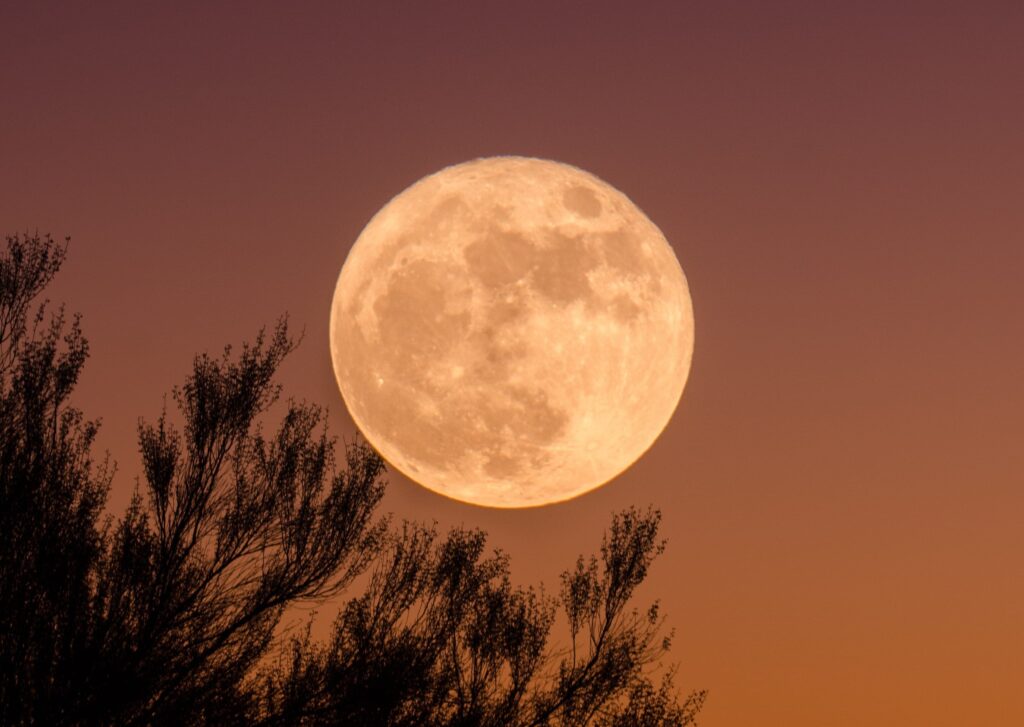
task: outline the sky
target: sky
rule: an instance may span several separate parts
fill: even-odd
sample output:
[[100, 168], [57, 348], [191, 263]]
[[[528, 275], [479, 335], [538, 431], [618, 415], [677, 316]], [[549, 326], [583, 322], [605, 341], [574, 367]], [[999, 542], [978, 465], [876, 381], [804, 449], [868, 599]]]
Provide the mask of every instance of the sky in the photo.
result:
[[392, 472], [383, 509], [407, 518], [481, 527], [511, 556], [515, 580], [557, 588], [558, 573], [597, 547], [612, 512], [634, 504], [661, 508], [668, 546], [639, 595], [640, 605], [659, 597], [674, 629], [680, 686], [711, 690], [702, 724], [811, 726], [1024, 725], [1024, 291], [1024, 4], [980, 2], [393, 2], [2, 4], [0, 10], [0, 228], [72, 237], [68, 261], [47, 295], [81, 313], [92, 353], [74, 401], [103, 425], [98, 442], [119, 464], [109, 504], [116, 513], [128, 502], [140, 470], [135, 436], [139, 417], [156, 418], [166, 392], [185, 378], [193, 355], [245, 340], [286, 312], [305, 340], [280, 371], [286, 394], [328, 405], [334, 434], [354, 434], [331, 372], [326, 324], [336, 277], [359, 231], [392, 196], [423, 176], [460, 161], [502, 153], [551, 158], [587, 169], [627, 194], [664, 232], [687, 274], [697, 322], [693, 367], [680, 407], [653, 448], [620, 478], [570, 503], [523, 511], [484, 509], [439, 497]]

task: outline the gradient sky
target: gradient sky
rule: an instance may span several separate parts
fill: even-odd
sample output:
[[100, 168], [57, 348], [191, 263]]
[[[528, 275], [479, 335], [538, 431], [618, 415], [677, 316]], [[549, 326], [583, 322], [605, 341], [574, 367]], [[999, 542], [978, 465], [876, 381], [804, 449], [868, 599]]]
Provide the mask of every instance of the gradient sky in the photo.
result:
[[99, 442], [120, 463], [110, 506], [122, 509], [139, 472], [135, 435], [138, 416], [156, 417], [164, 393], [184, 378], [194, 353], [247, 339], [286, 310], [307, 335], [281, 373], [287, 394], [330, 405], [334, 432], [353, 433], [332, 376], [327, 337], [329, 305], [338, 271], [363, 225], [392, 196], [425, 174], [480, 155], [517, 154], [557, 159], [591, 171], [629, 195], [668, 236], [688, 276], [698, 322], [694, 366], [680, 409], [648, 455], [610, 485], [567, 504], [526, 511], [487, 510], [442, 499], [394, 474], [383, 506], [398, 516], [480, 526], [511, 556], [516, 579], [557, 587], [557, 573], [595, 548], [612, 511], [634, 504], [661, 507], [669, 546], [640, 595], [661, 598], [674, 627], [681, 685], [711, 689], [703, 724], [719, 726], [1024, 725], [1024, 3], [620, 2], [374, 2], [361, 3], [3, 3], [0, 14], [0, 223], [5, 233], [39, 230], [73, 238], [69, 259], [49, 295], [82, 313], [93, 351], [75, 401], [104, 424]]

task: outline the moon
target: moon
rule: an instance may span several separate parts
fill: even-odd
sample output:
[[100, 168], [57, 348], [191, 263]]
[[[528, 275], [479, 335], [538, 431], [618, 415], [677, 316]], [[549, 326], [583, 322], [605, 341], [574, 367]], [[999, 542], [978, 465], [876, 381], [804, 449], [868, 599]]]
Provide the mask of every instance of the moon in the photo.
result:
[[330, 344], [335, 375], [348, 412], [369, 443], [396, 469], [430, 490], [461, 501], [498, 508], [535, 507], [574, 498], [615, 478], [646, 452], [663, 430], [678, 405], [691, 365], [694, 325], [691, 297], [683, 271], [665, 236], [624, 194], [586, 171], [554, 161], [520, 157], [492, 157], [454, 165], [422, 179], [395, 197], [370, 220], [349, 253], [337, 281], [330, 317]]

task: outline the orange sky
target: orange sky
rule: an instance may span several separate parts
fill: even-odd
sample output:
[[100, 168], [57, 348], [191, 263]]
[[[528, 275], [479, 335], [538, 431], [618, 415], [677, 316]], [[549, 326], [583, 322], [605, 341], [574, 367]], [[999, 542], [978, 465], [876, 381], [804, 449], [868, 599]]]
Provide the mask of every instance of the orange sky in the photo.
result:
[[486, 510], [440, 498], [393, 474], [384, 508], [406, 517], [482, 526], [512, 557], [516, 578], [550, 585], [579, 552], [592, 552], [612, 510], [651, 503], [663, 509], [669, 546], [642, 595], [661, 596], [674, 627], [683, 685], [711, 689], [703, 724], [721, 726], [1024, 725], [1024, 294], [1024, 6], [1019, 3], [573, 2], [375, 2], [167, 6], [6, 3], [0, 9], [0, 223], [6, 233], [35, 229], [74, 237], [70, 257], [50, 296], [82, 312], [93, 351], [76, 402], [104, 422], [100, 442], [120, 463], [111, 505], [125, 505], [137, 472], [136, 418], [158, 414], [163, 393], [184, 377], [193, 353], [244, 339], [286, 310], [307, 338], [281, 373], [288, 394], [330, 404], [336, 433], [351, 433], [331, 372], [325, 328], [336, 275], [360, 229], [391, 196], [427, 173], [468, 158], [507, 153], [553, 158], [588, 169], [628, 194], [667, 235], [688, 275], [698, 323], [694, 367], [679, 411], [650, 453], [614, 483], [568, 504], [528, 511]]

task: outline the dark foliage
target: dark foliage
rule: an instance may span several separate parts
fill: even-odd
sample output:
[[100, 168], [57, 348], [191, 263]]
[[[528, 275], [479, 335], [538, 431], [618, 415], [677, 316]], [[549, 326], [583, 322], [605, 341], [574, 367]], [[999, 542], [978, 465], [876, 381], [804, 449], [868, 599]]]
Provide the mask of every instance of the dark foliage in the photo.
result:
[[[486, 554], [484, 533], [456, 529], [440, 540], [434, 530], [408, 523], [390, 536], [385, 554], [376, 561], [369, 587], [361, 597], [351, 600], [339, 616], [328, 644], [316, 645], [307, 638], [292, 640], [290, 658], [267, 672], [263, 722], [273, 724], [444, 725], [692, 725], [705, 694], [693, 693], [680, 705], [669, 671], [657, 687], [645, 671], [668, 651], [668, 639], [659, 637], [661, 621], [656, 604], [642, 614], [627, 607], [631, 596], [661, 545], [656, 539], [658, 513], [630, 510], [616, 515], [601, 547], [601, 559], [579, 560], [576, 569], [564, 575], [559, 599], [510, 585], [508, 560], [502, 553]], [[546, 646], [559, 606], [569, 618], [572, 644], [563, 654], [551, 654]]]
[[99, 522], [111, 472], [104, 464], [96, 465], [89, 454], [97, 427], [66, 403], [89, 351], [76, 319], [67, 327], [62, 309], [47, 319], [43, 305], [30, 317], [30, 302], [50, 281], [62, 263], [66, 248], [46, 240], [9, 238], [6, 253], [0, 261], [0, 535], [0, 723], [61, 723], [66, 713], [78, 710], [75, 680], [90, 667], [86, 653], [93, 636], [89, 619], [97, 569], [104, 555], [105, 533]]
[[[657, 512], [629, 510], [614, 517], [598, 558], [582, 559], [563, 576], [560, 597], [512, 586], [507, 557], [487, 550], [484, 533], [457, 529], [442, 537], [433, 529], [409, 522], [395, 528], [374, 513], [383, 493], [384, 463], [361, 441], [346, 446], [339, 466], [319, 408], [289, 401], [274, 432], [265, 434], [260, 423], [280, 394], [273, 375], [294, 345], [284, 322], [237, 353], [197, 357], [186, 383], [172, 394], [177, 412], [138, 427], [145, 479], [122, 518], [102, 516], [113, 469], [90, 455], [97, 427], [67, 403], [89, 352], [76, 320], [30, 307], [64, 260], [66, 247], [38, 237], [10, 237], [0, 263], [0, 503], [0, 724], [74, 725], [331, 724], [359, 725], [683, 725], [693, 723], [705, 695], [696, 692], [680, 702], [668, 667], [657, 685], [651, 680], [669, 646], [656, 605], [641, 613], [628, 604], [660, 549]], [[329, 639], [319, 642], [305, 634], [282, 641], [282, 620], [287, 607], [340, 595], [361, 576], [362, 594], [345, 601]], [[547, 645], [559, 612], [567, 622], [571, 645], [558, 653]]]

